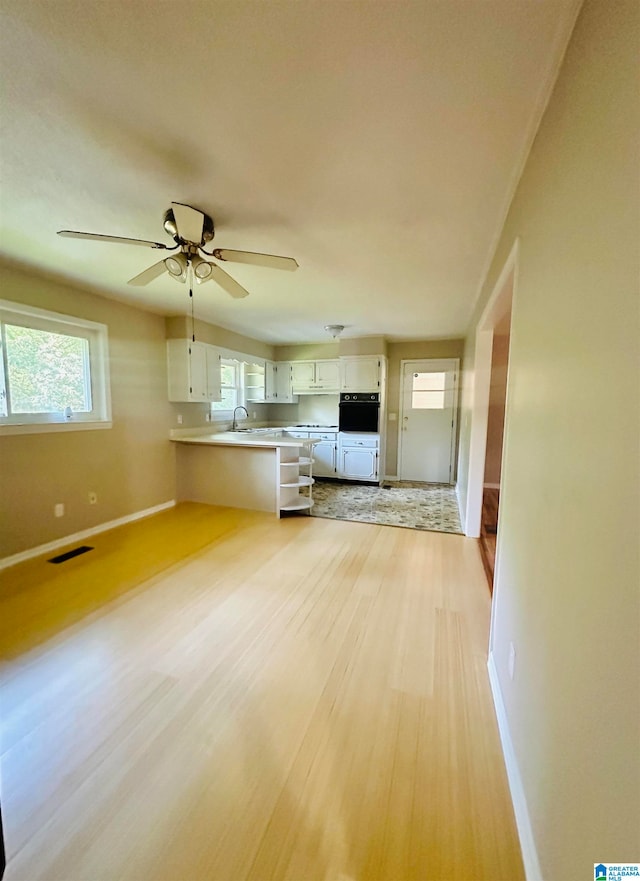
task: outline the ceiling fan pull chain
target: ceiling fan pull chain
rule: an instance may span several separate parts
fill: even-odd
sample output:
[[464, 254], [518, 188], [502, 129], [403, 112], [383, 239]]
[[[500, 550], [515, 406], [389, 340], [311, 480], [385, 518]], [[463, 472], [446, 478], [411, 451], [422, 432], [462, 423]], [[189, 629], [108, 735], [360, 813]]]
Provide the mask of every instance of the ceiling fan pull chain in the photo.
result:
[[189, 294], [191, 306], [191, 314], [192, 336], [192, 342], [195, 342], [195, 330], [194, 311], [193, 288], [193, 283], [192, 278], [190, 275], [189, 290]]

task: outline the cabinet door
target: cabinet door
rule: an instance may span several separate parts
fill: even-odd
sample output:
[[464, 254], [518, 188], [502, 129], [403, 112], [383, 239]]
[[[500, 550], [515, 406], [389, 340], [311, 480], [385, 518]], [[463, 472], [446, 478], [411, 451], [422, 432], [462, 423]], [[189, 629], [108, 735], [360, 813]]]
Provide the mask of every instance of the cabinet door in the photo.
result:
[[364, 392], [369, 391], [374, 392], [380, 390], [380, 375], [381, 363], [378, 357], [371, 358], [341, 358], [341, 387], [343, 391]]
[[268, 360], [265, 364], [265, 402], [276, 402], [279, 400], [278, 395], [278, 390], [277, 377], [278, 373], [277, 364]]
[[291, 371], [292, 387], [293, 391], [306, 390], [311, 389], [315, 386], [316, 364], [312, 361], [302, 361], [298, 362], [291, 362]]
[[196, 342], [189, 343], [189, 375], [190, 395], [189, 400], [194, 401], [205, 401], [209, 400], [208, 396], [207, 375], [207, 347], [204, 343]]
[[340, 476], [354, 479], [367, 480], [377, 480], [378, 474], [377, 462], [378, 462], [377, 450], [362, 448], [364, 449], [343, 448], [341, 452], [340, 472]]
[[294, 403], [298, 400], [297, 396], [292, 393], [292, 366], [290, 362], [278, 362], [276, 366], [277, 368], [277, 376], [276, 380], [277, 388], [277, 402], [282, 403]]
[[316, 361], [315, 386], [324, 390], [331, 389], [339, 390], [339, 360], [330, 360], [328, 361]]
[[313, 467], [313, 474], [319, 476], [336, 477], [336, 441], [326, 441], [321, 441], [313, 446], [313, 452], [314, 463]]
[[206, 345], [206, 370], [207, 392], [207, 399], [210, 401], [221, 401], [221, 357], [217, 349], [214, 346]]

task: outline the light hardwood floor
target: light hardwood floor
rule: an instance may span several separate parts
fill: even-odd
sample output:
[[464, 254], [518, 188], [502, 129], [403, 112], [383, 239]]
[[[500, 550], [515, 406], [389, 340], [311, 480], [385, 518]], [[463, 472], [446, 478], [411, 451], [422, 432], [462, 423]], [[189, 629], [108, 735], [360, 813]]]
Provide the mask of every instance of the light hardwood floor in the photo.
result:
[[2, 647], [2, 803], [9, 860], [5, 881], [379, 881], [521, 881], [523, 873], [485, 666], [490, 602], [476, 542], [460, 536], [304, 517], [279, 521], [269, 514], [187, 504], [93, 538], [94, 551], [57, 566], [35, 559], [0, 575], [0, 640]]

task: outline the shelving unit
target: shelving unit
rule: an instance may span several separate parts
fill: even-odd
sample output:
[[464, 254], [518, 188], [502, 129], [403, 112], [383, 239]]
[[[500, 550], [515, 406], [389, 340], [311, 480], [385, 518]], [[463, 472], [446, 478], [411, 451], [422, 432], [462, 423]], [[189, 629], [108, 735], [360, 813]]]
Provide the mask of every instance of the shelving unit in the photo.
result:
[[[299, 447], [280, 448], [279, 466], [279, 511], [310, 511], [313, 506], [312, 487], [315, 482], [312, 473], [313, 460], [312, 451], [312, 445], [307, 442], [301, 443]], [[307, 473], [303, 473], [300, 469], [306, 469]]]
[[251, 363], [245, 365], [245, 382], [246, 398], [247, 402], [261, 402], [265, 401], [265, 368], [264, 363]]

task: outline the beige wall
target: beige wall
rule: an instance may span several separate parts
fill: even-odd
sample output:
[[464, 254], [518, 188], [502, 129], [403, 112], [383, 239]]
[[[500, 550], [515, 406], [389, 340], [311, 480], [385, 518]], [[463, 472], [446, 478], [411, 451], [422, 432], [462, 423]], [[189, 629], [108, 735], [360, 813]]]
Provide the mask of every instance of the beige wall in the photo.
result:
[[349, 339], [340, 339], [338, 344], [339, 354], [342, 356], [375, 355], [386, 355], [388, 343], [383, 336], [372, 336]]
[[509, 334], [496, 328], [493, 339], [487, 433], [486, 453], [484, 479], [485, 484], [499, 484], [501, 476], [501, 465], [506, 399], [509, 344]]
[[[582, 881], [594, 861], [636, 860], [640, 822], [639, 589], [638, 324], [639, 291], [638, 144], [639, 118], [638, 85], [639, 7], [636, 0], [587, 0], [582, 8], [560, 75], [518, 188], [472, 324], [474, 329], [516, 238], [521, 237], [520, 258], [513, 304], [508, 407], [503, 465], [492, 649], [543, 878]], [[506, 669], [510, 641], [517, 651], [513, 681]], [[469, 333], [465, 361], [473, 364], [474, 334]], [[468, 459], [468, 419], [460, 454]]]
[[[390, 477], [397, 475], [398, 430], [398, 419], [400, 400], [401, 360], [418, 359], [462, 358], [465, 340], [459, 339], [443, 339], [433, 340], [398, 342], [389, 342], [387, 348], [388, 365], [387, 380], [387, 415], [386, 464], [386, 475]], [[392, 413], [396, 413], [396, 421], [390, 421], [388, 416]]]
[[339, 354], [339, 349], [338, 342], [330, 342], [332, 343], [303, 344], [280, 346], [275, 346], [275, 360], [279, 361], [327, 359], [337, 358]]
[[[0, 504], [0, 557], [4, 557], [123, 516], [172, 500], [175, 496], [174, 450], [167, 439], [170, 416], [166, 387], [165, 331], [163, 318], [108, 300], [65, 283], [1, 263], [2, 298], [108, 324], [113, 429], [18, 435], [0, 437], [2, 488]], [[59, 502], [65, 503], [66, 515], [60, 519], [53, 516], [53, 506]], [[87, 496], [89, 491], [97, 492], [98, 504], [90, 507]]]
[[[274, 347], [266, 343], [234, 332], [218, 326], [196, 319], [194, 323], [195, 336], [198, 341], [254, 356], [261, 359], [274, 360]], [[165, 319], [167, 339], [191, 339], [192, 331], [191, 319], [186, 316], [174, 316]]]

